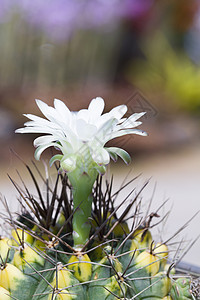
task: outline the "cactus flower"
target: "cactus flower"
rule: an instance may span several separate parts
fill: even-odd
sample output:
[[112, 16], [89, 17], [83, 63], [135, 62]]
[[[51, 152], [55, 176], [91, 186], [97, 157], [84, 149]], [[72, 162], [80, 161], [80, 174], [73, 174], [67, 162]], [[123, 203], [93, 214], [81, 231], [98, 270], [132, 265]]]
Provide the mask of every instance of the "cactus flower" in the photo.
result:
[[46, 134], [35, 139], [34, 144], [36, 148], [35, 157], [38, 161], [44, 150], [52, 146], [60, 150], [63, 154], [54, 156], [51, 160], [51, 164], [56, 160], [60, 161], [62, 169], [67, 172], [72, 171], [76, 168], [77, 164], [81, 164], [85, 171], [91, 166], [100, 170], [104, 170], [99, 166], [106, 166], [110, 161], [110, 157], [114, 159], [119, 156], [126, 162], [130, 161], [129, 155], [122, 149], [114, 147], [107, 148], [105, 145], [109, 140], [128, 134], [133, 134], [146, 135], [145, 132], [134, 128], [141, 124], [138, 119], [146, 113], [136, 113], [127, 118], [122, 118], [127, 111], [127, 105], [120, 105], [114, 108], [109, 112], [102, 115], [104, 107], [104, 100], [99, 97], [92, 100], [87, 109], [83, 109], [77, 112], [71, 112], [61, 100], [54, 99], [54, 108], [49, 106], [40, 100], [36, 100], [37, 105], [43, 114], [47, 119], [42, 118], [31, 114], [24, 115], [32, 121], [25, 122], [25, 127], [16, 130], [17, 133], [35, 133]]
[[73, 188], [73, 199], [75, 212], [73, 218], [73, 236], [75, 248], [81, 248], [88, 239], [91, 226], [87, 219], [91, 216], [92, 201], [91, 194], [93, 186], [98, 174], [104, 174], [111, 158], [116, 161], [118, 156], [122, 158], [126, 163], [130, 163], [130, 155], [124, 150], [117, 147], [105, 147], [106, 143], [115, 138], [129, 134], [137, 134], [145, 136], [146, 132], [136, 129], [141, 123], [138, 119], [143, 116], [146, 112], [135, 113], [128, 117], [124, 117], [127, 111], [127, 105], [120, 105], [114, 108], [108, 113], [102, 114], [104, 109], [104, 100], [98, 96], [90, 102], [88, 109], [83, 109], [77, 112], [70, 111], [66, 105], [60, 100], [54, 99], [54, 108], [49, 106], [40, 100], [35, 101], [46, 119], [30, 114], [24, 114], [30, 121], [26, 122], [25, 127], [16, 130], [17, 133], [34, 133], [45, 134], [33, 140], [36, 148], [35, 157], [38, 161], [43, 151], [50, 147], [54, 147], [59, 150], [62, 154], [57, 154], [52, 157], [50, 161], [51, 166], [57, 159], [60, 163], [60, 171], [68, 172], [68, 176]]

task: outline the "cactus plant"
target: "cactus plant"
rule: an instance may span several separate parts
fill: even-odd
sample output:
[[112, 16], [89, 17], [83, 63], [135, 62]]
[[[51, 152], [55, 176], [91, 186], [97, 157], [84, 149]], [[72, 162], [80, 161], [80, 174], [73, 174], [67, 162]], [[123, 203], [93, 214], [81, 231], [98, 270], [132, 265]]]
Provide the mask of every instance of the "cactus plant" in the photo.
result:
[[[56, 168], [57, 173], [53, 187], [49, 184], [49, 178], [45, 179], [41, 174], [36, 164], [34, 165], [44, 184], [46, 192], [42, 193], [40, 186], [31, 168], [26, 164], [25, 165], [35, 184], [37, 195], [31, 194], [23, 181], [23, 188], [19, 187], [15, 180], [11, 179], [20, 194], [19, 200], [22, 210], [15, 218], [5, 203], [9, 215], [5, 219], [11, 226], [11, 237], [1, 237], [0, 244], [1, 265], [0, 274], [0, 299], [34, 300], [69, 300], [73, 299], [86, 300], [109, 300], [116, 299], [133, 300], [152, 299], [175, 300], [199, 299], [191, 291], [191, 277], [174, 275], [174, 263], [168, 261], [168, 246], [164, 243], [154, 241], [151, 231], [152, 219], [159, 217], [158, 212], [149, 214], [145, 217], [141, 217], [140, 208], [141, 204], [140, 195], [144, 187], [135, 194], [131, 193], [116, 206], [115, 201], [124, 185], [116, 192], [112, 193], [113, 179], [109, 182], [102, 177], [109, 162], [109, 155], [116, 160], [118, 154], [127, 162], [131, 159], [124, 150], [117, 148], [104, 148], [107, 140], [124, 134], [137, 133], [146, 135], [142, 132], [132, 128], [141, 124], [135, 121], [144, 114], [134, 114], [128, 119], [121, 119], [126, 110], [126, 106], [121, 106], [100, 117], [103, 109], [103, 100], [99, 98], [92, 102], [88, 110], [82, 111], [79, 116], [87, 118], [87, 123], [80, 122], [82, 136], [78, 137], [72, 129], [70, 134], [63, 118], [67, 114], [74, 126], [81, 120], [74, 114], [70, 115], [63, 103], [56, 99], [55, 106], [59, 111], [60, 121], [56, 117], [56, 112], [38, 101], [40, 107], [50, 121], [46, 121], [42, 119], [31, 115], [27, 115], [32, 121], [26, 124], [26, 129], [17, 132], [44, 132], [51, 135], [36, 140], [36, 159], [48, 146], [55, 146], [63, 153], [52, 157], [51, 162]], [[84, 151], [80, 153], [71, 150], [78, 145], [84, 147]], [[89, 135], [91, 131], [95, 134], [96, 145]], [[134, 211], [131, 218], [131, 224], [127, 223], [130, 211]], [[100, 126], [97, 131], [91, 122], [97, 122]], [[99, 109], [95, 116], [94, 103]], [[62, 136], [65, 127], [67, 134]], [[80, 142], [83, 137], [88, 141]], [[125, 204], [125, 210], [119, 212]], [[39, 127], [37, 122], [41, 123]]]

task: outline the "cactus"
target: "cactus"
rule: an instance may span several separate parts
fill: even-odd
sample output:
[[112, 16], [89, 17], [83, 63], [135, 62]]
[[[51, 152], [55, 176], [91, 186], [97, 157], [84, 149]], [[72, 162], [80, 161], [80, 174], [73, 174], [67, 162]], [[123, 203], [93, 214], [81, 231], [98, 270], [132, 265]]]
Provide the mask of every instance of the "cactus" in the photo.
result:
[[[9, 299], [26, 300], [32, 299], [39, 300], [69, 300], [73, 299], [86, 300], [110, 300], [114, 299], [129, 300], [154, 300], [158, 299], [171, 300], [197, 299], [191, 289], [191, 277], [174, 274], [174, 263], [168, 260], [169, 251], [167, 244], [162, 242], [155, 243], [151, 231], [152, 220], [159, 217], [158, 212], [149, 214], [145, 217], [141, 217], [140, 208], [141, 204], [140, 195], [144, 187], [135, 195], [121, 200], [120, 204], [116, 205], [115, 200], [126, 185], [121, 187], [116, 193], [112, 192], [113, 179], [109, 182], [90, 170], [91, 166], [102, 173], [103, 163], [98, 165], [94, 159], [89, 165], [85, 166], [85, 161], [80, 167], [80, 156], [78, 160], [77, 167], [73, 170], [67, 171], [63, 168], [69, 167], [69, 160], [66, 164], [66, 153], [62, 153], [65, 158], [56, 156], [59, 161], [59, 165], [52, 159], [57, 173], [54, 185], [49, 184], [50, 180], [44, 178], [35, 163], [33, 164], [40, 176], [46, 192], [42, 193], [39, 183], [30, 167], [26, 163], [25, 165], [35, 184], [37, 195], [31, 194], [23, 181], [23, 189], [11, 178], [20, 195], [21, 212], [15, 218], [9, 210], [7, 203], [4, 203], [9, 215], [4, 220], [11, 225], [11, 233], [9, 237], [1, 237], [0, 244], [1, 265], [0, 274], [0, 299], [5, 300]], [[120, 154], [125, 161], [125, 152], [111, 148], [110, 153], [113, 158]], [[130, 211], [134, 211], [131, 220], [131, 225], [127, 222]], [[87, 205], [82, 206], [82, 201], [86, 201]], [[125, 210], [120, 211], [124, 204]]]

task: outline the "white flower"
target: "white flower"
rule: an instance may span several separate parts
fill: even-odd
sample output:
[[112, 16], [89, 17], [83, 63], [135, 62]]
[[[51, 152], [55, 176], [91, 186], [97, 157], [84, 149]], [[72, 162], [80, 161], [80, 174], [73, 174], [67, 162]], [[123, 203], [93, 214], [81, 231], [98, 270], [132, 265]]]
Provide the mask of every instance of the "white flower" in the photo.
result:
[[145, 136], [145, 132], [134, 128], [138, 126], [143, 122], [136, 121], [146, 113], [144, 112], [132, 114], [129, 118], [122, 118], [127, 111], [127, 105], [121, 105], [114, 108], [108, 113], [102, 114], [104, 107], [104, 100], [98, 97], [92, 100], [87, 109], [83, 109], [77, 112], [71, 112], [61, 100], [54, 99], [54, 108], [49, 106], [40, 100], [35, 101], [46, 119], [30, 114], [23, 114], [31, 121], [25, 122], [25, 127], [16, 130], [17, 133], [35, 133], [46, 134], [39, 137], [34, 140], [34, 146], [37, 148], [35, 152], [35, 158], [39, 160], [41, 153], [49, 147], [53, 146], [59, 149], [62, 154], [52, 157], [51, 164], [56, 160], [60, 160], [61, 168], [65, 171], [71, 171], [75, 169], [78, 163], [85, 169], [92, 167], [97, 168], [99, 172], [105, 173], [105, 167], [110, 161], [110, 157], [116, 161], [118, 155], [127, 163], [131, 160], [128, 153], [121, 148], [113, 147], [108, 148], [104, 145], [110, 140], [128, 134], [137, 134]]

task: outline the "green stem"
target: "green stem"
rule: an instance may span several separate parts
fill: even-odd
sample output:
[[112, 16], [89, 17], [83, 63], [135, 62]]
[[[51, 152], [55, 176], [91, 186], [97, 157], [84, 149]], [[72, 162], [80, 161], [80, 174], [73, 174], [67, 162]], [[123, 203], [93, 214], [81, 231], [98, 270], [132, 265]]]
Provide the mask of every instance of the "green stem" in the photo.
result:
[[74, 248], [76, 249], [82, 248], [87, 241], [88, 240], [91, 227], [90, 223], [87, 219], [91, 216], [92, 200], [92, 189], [97, 176], [97, 171], [92, 168], [89, 174], [81, 171], [78, 167], [73, 172], [68, 173], [68, 177], [73, 188], [73, 199], [74, 209], [73, 222], [72, 220], [73, 226], [73, 232]]

